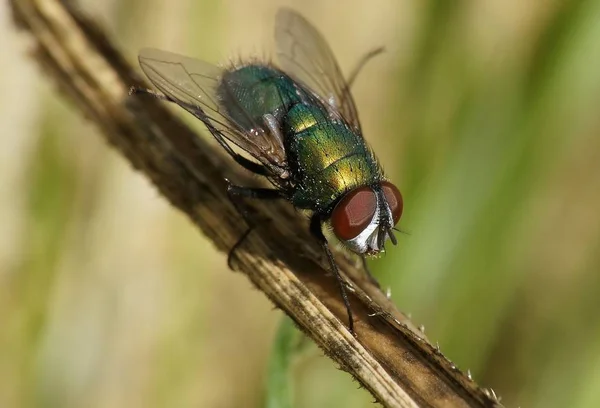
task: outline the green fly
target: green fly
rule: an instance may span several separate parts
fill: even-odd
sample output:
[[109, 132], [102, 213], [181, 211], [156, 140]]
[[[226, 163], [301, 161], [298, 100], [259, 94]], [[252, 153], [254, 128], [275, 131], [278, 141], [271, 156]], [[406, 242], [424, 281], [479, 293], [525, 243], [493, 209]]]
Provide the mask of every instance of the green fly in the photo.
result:
[[[322, 229], [326, 224], [346, 248], [363, 257], [381, 253], [388, 238], [396, 245], [393, 229], [400, 219], [403, 207], [402, 197], [396, 186], [387, 181], [375, 156], [363, 138], [357, 110], [349, 87], [360, 68], [375, 52], [364, 58], [347, 82], [343, 76], [330, 47], [316, 28], [300, 15], [290, 9], [282, 9], [277, 13], [275, 35], [279, 67], [271, 63], [244, 63], [224, 68], [199, 60], [155, 49], [144, 49], [138, 54], [141, 68], [155, 86], [164, 94], [158, 97], [178, 104], [199, 119], [234, 160], [249, 171], [265, 177], [274, 188], [251, 188], [229, 184], [228, 194], [234, 200], [244, 197], [260, 199], [285, 199], [297, 208], [312, 211], [310, 231], [322, 245], [338, 283], [349, 319], [349, 329], [353, 333], [353, 318], [344, 283]], [[249, 154], [252, 159], [234, 152], [230, 142]], [[133, 89], [137, 92], [155, 93], [149, 90]]]

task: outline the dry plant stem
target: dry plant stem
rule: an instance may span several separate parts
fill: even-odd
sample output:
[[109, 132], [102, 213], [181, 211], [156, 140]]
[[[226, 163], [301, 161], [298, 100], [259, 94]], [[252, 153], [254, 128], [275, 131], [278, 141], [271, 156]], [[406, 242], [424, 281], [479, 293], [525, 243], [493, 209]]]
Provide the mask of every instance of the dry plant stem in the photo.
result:
[[[351, 374], [385, 407], [500, 407], [492, 391], [481, 388], [453, 365], [423, 335], [344, 254], [336, 254], [338, 262], [349, 282], [350, 300], [355, 316], [356, 339], [348, 332], [346, 312], [334, 279], [327, 271], [326, 260], [317, 242], [309, 236], [306, 218], [296, 212], [286, 203], [248, 202], [249, 215], [261, 226], [252, 232], [235, 254], [233, 260], [234, 268], [244, 274], [279, 307], [343, 369]], [[85, 115], [101, 129], [104, 136], [137, 170], [145, 174], [171, 203], [186, 214], [220, 251], [227, 252], [245, 230], [244, 222], [227, 199], [225, 176], [240, 185], [256, 185], [259, 181], [234, 164], [214, 142], [199, 137], [174, 116], [163, 102], [147, 97], [128, 97], [130, 86], [144, 86], [138, 74], [94, 22], [75, 9], [71, 2], [55, 0], [10, 0], [15, 22], [33, 39], [33, 56], [44, 72], [75, 105]], [[129, 51], [133, 61], [136, 50]]]

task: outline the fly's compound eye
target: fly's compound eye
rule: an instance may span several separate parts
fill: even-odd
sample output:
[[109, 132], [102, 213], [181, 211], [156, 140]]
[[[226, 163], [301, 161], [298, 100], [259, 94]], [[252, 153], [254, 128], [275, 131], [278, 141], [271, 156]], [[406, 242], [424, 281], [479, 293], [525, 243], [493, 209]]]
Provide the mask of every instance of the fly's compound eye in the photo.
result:
[[373, 190], [368, 187], [361, 187], [346, 194], [336, 206], [332, 213], [331, 222], [335, 235], [341, 240], [347, 241], [352, 239], [359, 235], [371, 222], [377, 209], [377, 199]]
[[385, 181], [381, 183], [381, 187], [392, 214], [393, 221], [395, 226], [397, 224], [402, 214], [403, 208], [403, 201], [402, 196], [400, 192], [396, 186], [391, 183]]

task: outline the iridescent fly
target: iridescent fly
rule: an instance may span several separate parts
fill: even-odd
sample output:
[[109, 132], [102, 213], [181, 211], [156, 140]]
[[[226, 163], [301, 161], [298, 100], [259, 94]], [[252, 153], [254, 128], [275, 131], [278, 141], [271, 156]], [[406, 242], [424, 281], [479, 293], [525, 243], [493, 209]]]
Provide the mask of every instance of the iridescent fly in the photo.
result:
[[[348, 313], [349, 329], [353, 333], [353, 319], [344, 283], [322, 230], [323, 224], [328, 225], [344, 246], [362, 257], [383, 252], [387, 237], [396, 245], [393, 229], [400, 219], [403, 207], [402, 197], [398, 189], [384, 177], [383, 172], [374, 155], [363, 138], [357, 111], [349, 87], [328, 45], [317, 29], [295, 11], [283, 9], [277, 13], [275, 35], [280, 67], [267, 63], [254, 62], [221, 68], [206, 62], [154, 49], [143, 49], [139, 56], [140, 67], [156, 87], [165, 95], [160, 97], [178, 104], [201, 120], [224, 149], [244, 168], [268, 179], [274, 188], [251, 188], [229, 184], [228, 192], [232, 200], [247, 197], [259, 199], [286, 199], [297, 208], [312, 211], [310, 230], [322, 245], [338, 283]], [[236, 153], [230, 143], [246, 151], [254, 160]], [[147, 90], [133, 89], [138, 92], [154, 93]]]

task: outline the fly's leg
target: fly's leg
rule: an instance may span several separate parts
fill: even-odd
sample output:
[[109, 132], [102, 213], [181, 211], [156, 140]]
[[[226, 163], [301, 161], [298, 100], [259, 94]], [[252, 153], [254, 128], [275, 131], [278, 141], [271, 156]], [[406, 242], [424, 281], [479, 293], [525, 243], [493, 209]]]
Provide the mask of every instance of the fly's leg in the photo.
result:
[[165, 95], [156, 92], [150, 89], [140, 87], [136, 86], [131, 86], [129, 90], [129, 95], [132, 96], [130, 95], [142, 94], [149, 95], [157, 99], [171, 102], [175, 102], [175, 101]]
[[149, 89], [133, 86], [129, 90], [129, 95], [141, 94], [148, 95], [154, 98], [165, 101], [175, 103], [181, 106], [191, 112], [202, 121], [217, 141], [236, 162], [249, 171], [261, 176], [269, 176], [273, 174], [273, 169], [270, 169], [265, 166], [248, 159], [245, 157], [235, 152], [224, 139], [222, 135], [210, 122], [204, 113], [199, 107], [186, 104], [180, 101], [176, 101], [168, 96], [161, 94]]
[[352, 71], [348, 78], [347, 84], [348, 88], [351, 88], [359, 73], [364, 67], [371, 59], [385, 51], [384, 47], [381, 47], [374, 49], [369, 52], [360, 59]]
[[227, 145], [228, 149], [226, 149], [227, 153], [239, 164], [247, 170], [258, 175], [264, 176], [266, 177], [272, 175], [272, 172], [266, 167], [260, 164], [248, 159], [243, 156], [239, 154], [234, 152], [223, 140], [222, 144], [221, 141], [218, 137], [217, 139], [222, 146]]
[[381, 289], [381, 287], [379, 283], [376, 278], [375, 278], [371, 272], [369, 267], [365, 256], [361, 256], [361, 257], [363, 268], [370, 281], [378, 288]]
[[310, 223], [310, 231], [313, 236], [315, 236], [322, 246], [326, 254], [332, 271], [337, 281], [339, 290], [346, 308], [349, 322], [348, 327], [350, 332], [355, 336], [354, 327], [353, 316], [348, 296], [345, 285], [345, 282], [341, 276], [334, 258], [327, 241], [322, 231], [322, 221], [320, 215], [316, 214], [312, 216]]
[[226, 179], [228, 185], [227, 192], [230, 200], [236, 209], [242, 216], [248, 225], [248, 229], [243, 233], [229, 251], [227, 261], [228, 265], [232, 270], [232, 262], [234, 253], [248, 236], [255, 227], [255, 225], [249, 218], [246, 210], [241, 206], [240, 199], [244, 198], [248, 198], [264, 200], [282, 199], [286, 197], [283, 192], [277, 189], [259, 188], [250, 188], [233, 185], [230, 181]]

